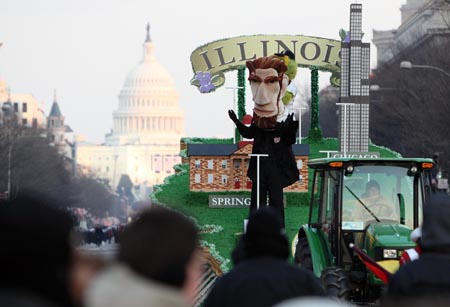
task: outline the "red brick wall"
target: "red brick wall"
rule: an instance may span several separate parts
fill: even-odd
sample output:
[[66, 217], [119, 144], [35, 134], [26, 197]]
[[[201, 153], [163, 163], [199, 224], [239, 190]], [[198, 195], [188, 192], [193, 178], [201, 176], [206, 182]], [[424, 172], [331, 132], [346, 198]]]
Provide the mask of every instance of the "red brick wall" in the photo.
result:
[[[230, 156], [191, 156], [189, 159], [190, 170], [189, 175], [189, 187], [191, 191], [225, 191], [229, 190], [234, 191], [251, 191], [245, 187], [247, 187], [247, 176], [248, 162], [250, 158], [246, 155], [234, 155]], [[285, 188], [284, 190], [290, 192], [307, 192], [308, 186], [308, 173], [307, 166], [308, 156], [296, 156], [296, 161], [301, 160], [303, 165], [300, 171], [302, 178], [302, 184], [298, 181], [292, 185]], [[223, 185], [222, 181], [222, 175], [228, 175], [228, 183]], [[235, 189], [235, 179], [240, 178], [240, 189]], [[234, 168], [234, 160], [240, 160], [240, 168]], [[195, 183], [195, 174], [200, 174], [200, 183]], [[214, 161], [212, 169], [208, 169], [208, 160]], [[208, 174], [213, 175], [213, 183], [208, 183]], [[196, 159], [200, 161], [200, 168], [196, 169], [195, 164]], [[222, 161], [224, 160], [228, 161], [226, 168], [222, 168]]]

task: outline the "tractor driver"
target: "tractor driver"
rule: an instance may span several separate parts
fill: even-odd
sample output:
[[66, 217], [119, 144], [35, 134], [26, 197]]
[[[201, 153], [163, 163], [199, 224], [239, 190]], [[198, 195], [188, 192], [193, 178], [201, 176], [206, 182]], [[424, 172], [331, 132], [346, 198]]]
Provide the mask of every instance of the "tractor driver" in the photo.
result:
[[[379, 183], [375, 180], [370, 180], [366, 186], [366, 190], [360, 199], [363, 204], [378, 218], [399, 219], [398, 211], [394, 207], [393, 203], [390, 201], [380, 193], [380, 187]], [[369, 220], [370, 219], [375, 219], [369, 211], [361, 204], [356, 211], [355, 216], [359, 219]]]

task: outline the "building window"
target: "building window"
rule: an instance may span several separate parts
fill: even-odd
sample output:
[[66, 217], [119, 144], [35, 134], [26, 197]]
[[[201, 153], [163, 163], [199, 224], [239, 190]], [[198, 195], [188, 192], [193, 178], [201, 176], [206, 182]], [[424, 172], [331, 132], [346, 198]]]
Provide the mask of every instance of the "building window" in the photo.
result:
[[14, 112], [16, 112], [17, 114], [18, 110], [18, 103], [14, 103], [13, 108], [14, 106]]
[[109, 167], [107, 165], [106, 170], [106, 172], [109, 172]]
[[162, 163], [162, 159], [161, 155], [155, 155], [154, 158], [153, 168], [155, 171], [155, 173], [160, 173], [163, 167]]
[[22, 120], [22, 125], [25, 126], [27, 125], [27, 119], [25, 118], [23, 119]]
[[195, 165], [195, 169], [200, 169], [201, 165], [201, 161], [199, 160], [195, 160], [194, 165]]
[[245, 167], [248, 169], [250, 161], [250, 159], [245, 159]]
[[211, 160], [208, 160], [208, 169], [213, 169], [213, 162], [215, 161]]
[[200, 183], [200, 174], [195, 174], [194, 178], [194, 182], [196, 183]]
[[228, 182], [228, 176], [226, 175], [222, 175], [221, 180], [222, 178], [221, 182], [222, 180], [222, 184], [227, 184]]
[[23, 113], [27, 112], [27, 104], [25, 101], [22, 105], [22, 111]]
[[235, 169], [239, 169], [240, 168], [241, 160], [239, 159], [234, 159], [233, 161], [233, 165]]
[[302, 184], [303, 182], [303, 177], [300, 173], [299, 178], [299, 184]]
[[303, 165], [303, 161], [301, 159], [297, 161], [297, 167], [298, 169], [302, 169]]
[[215, 181], [214, 180], [213, 174], [208, 174], [208, 181], [206, 181], [210, 184], [211, 184]]
[[226, 169], [228, 166], [228, 161], [226, 160], [222, 160], [221, 165], [223, 169]]

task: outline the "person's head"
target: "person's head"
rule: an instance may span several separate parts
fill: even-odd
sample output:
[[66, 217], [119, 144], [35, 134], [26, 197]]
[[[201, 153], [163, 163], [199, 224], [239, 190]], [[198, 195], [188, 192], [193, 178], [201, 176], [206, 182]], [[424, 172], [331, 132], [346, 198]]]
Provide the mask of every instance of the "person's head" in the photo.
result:
[[281, 100], [286, 90], [289, 80], [288, 76], [284, 74], [288, 68], [283, 60], [276, 56], [258, 58], [252, 61], [247, 61], [246, 65], [249, 71], [249, 76], [248, 78], [252, 92], [254, 104], [254, 116], [253, 120], [257, 126], [264, 128], [273, 127], [276, 123], [277, 116], [283, 113], [284, 109]]
[[73, 253], [71, 238], [74, 221], [69, 213], [56, 208], [56, 204], [40, 195], [27, 195], [23, 194], [15, 199], [0, 203], [0, 244], [1, 248], [0, 257], [0, 287], [14, 289], [28, 292], [60, 305], [72, 305], [69, 295], [69, 287], [70, 269]]
[[199, 258], [198, 246], [199, 240], [197, 227], [189, 218], [178, 212], [160, 207], [152, 207], [152, 208], [142, 211], [135, 221], [126, 227], [120, 237], [120, 245], [118, 255], [118, 260], [128, 266], [136, 273], [146, 278], [177, 288], [182, 289], [186, 297], [190, 299], [193, 291], [192, 287], [198, 281], [198, 277], [200, 266], [198, 262]]
[[422, 232], [421, 239], [421, 246], [424, 252], [428, 251], [435, 252], [450, 253], [450, 197], [445, 194], [433, 194], [427, 201], [423, 207], [423, 223], [421, 227]]
[[377, 181], [373, 180], [371, 180], [367, 183], [366, 187], [366, 191], [365, 193], [367, 197], [372, 197], [380, 195], [380, 186]]
[[287, 259], [289, 255], [289, 244], [280, 218], [277, 214], [275, 210], [269, 207], [265, 207], [254, 211], [250, 214], [247, 226], [246, 232], [243, 236], [242, 241], [242, 246], [245, 258], [254, 258], [267, 256], [272, 257]]

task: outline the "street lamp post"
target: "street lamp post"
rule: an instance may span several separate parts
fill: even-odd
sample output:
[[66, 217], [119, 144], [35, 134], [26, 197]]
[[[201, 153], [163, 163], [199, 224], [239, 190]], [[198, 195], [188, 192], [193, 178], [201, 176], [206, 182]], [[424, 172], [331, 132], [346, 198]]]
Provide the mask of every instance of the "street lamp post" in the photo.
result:
[[[245, 88], [240, 86], [237, 86], [233, 87], [225, 87], [225, 89], [229, 89], [233, 90], [233, 111], [236, 111], [237, 114], [236, 106], [236, 91], [240, 89], [241, 89]], [[234, 122], [233, 124], [233, 135], [234, 143], [238, 142], [237, 141], [236, 136], [236, 129]]]
[[397, 88], [383, 88], [378, 85], [371, 85], [370, 87], [370, 91], [402, 91], [406, 92], [412, 96], [420, 102], [422, 102], [422, 100], [418, 97], [419, 96], [409, 89]]
[[302, 114], [302, 110], [306, 110], [308, 108], [304, 107], [296, 107], [298, 108], [294, 108], [294, 109], [299, 111], [298, 115], [299, 125], [299, 131], [298, 144], [301, 144], [301, 138], [302, 140], [301, 133], [301, 129], [302, 127], [301, 122]]
[[429, 65], [421, 65], [413, 64], [409, 61], [402, 61], [400, 64], [400, 68], [405, 69], [419, 68], [436, 70], [444, 74], [448, 77], [450, 78], [450, 73], [446, 71], [441, 68], [435, 66]]
[[12, 151], [14, 144], [16, 144], [20, 139], [29, 138], [46, 138], [47, 136], [45, 133], [38, 135], [23, 135], [18, 137], [14, 140], [13, 140], [9, 146], [8, 153], [8, 163], [7, 182], [7, 199], [10, 200], [11, 198], [11, 177], [12, 169], [11, 165], [12, 157]]
[[260, 185], [260, 175], [259, 177], [260, 169], [260, 157], [267, 157], [270, 155], [266, 154], [249, 154], [250, 157], [256, 157], [257, 159], [257, 209], [259, 209], [260, 195], [259, 191]]
[[343, 106], [344, 108], [344, 118], [343, 116], [344, 124], [344, 134], [343, 138], [344, 144], [343, 149], [344, 157], [346, 157], [347, 149], [347, 124], [346, 126], [347, 120], [347, 106], [351, 106], [356, 104], [354, 103], [336, 103], [336, 105]]
[[[260, 157], [267, 157], [270, 155], [266, 154], [249, 154], [248, 156], [252, 157], [256, 157], [257, 161], [257, 181], [256, 185], [257, 189], [257, 209], [259, 209], [260, 196], [259, 191], [259, 182], [260, 164]], [[247, 227], [248, 219], [244, 219], [244, 234], [246, 231]]]
[[[450, 78], [450, 73], [439, 67], [434, 66], [430, 65], [423, 65], [413, 64], [409, 61], [402, 61], [400, 64], [400, 68], [405, 69], [420, 68], [425, 69], [429, 69], [438, 71]], [[425, 108], [423, 100], [421, 100], [422, 104], [422, 116], [423, 116]], [[422, 142], [422, 155], [424, 155], [424, 148], [423, 139]], [[409, 94], [410, 94], [417, 98], [417, 95], [413, 94], [411, 91], [407, 90]]]

